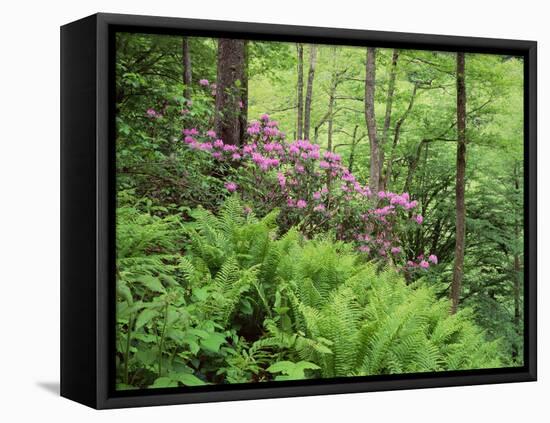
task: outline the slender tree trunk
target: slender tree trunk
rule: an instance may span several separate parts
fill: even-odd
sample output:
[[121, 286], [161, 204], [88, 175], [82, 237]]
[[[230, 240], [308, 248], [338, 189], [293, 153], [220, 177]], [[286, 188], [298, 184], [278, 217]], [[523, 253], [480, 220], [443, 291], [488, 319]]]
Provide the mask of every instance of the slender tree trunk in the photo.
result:
[[245, 76], [245, 42], [242, 40], [220, 38], [218, 41], [218, 53], [216, 99], [216, 107], [215, 126], [218, 136], [227, 144], [240, 145], [242, 141], [241, 137], [244, 132], [241, 129], [241, 104], [245, 104], [247, 100], [243, 89]]
[[304, 115], [304, 129], [303, 134], [304, 138], [309, 140], [310, 136], [311, 116], [311, 109], [313, 90], [313, 85], [315, 73], [316, 59], [317, 49], [315, 44], [310, 45], [309, 67], [307, 84], [306, 93]]
[[375, 193], [379, 191], [379, 156], [379, 148], [377, 136], [376, 122], [374, 106], [376, 67], [376, 49], [372, 47], [367, 47], [366, 64], [365, 99], [365, 115], [368, 135], [370, 146], [370, 174], [369, 183], [371, 191]]
[[183, 71], [183, 78], [184, 90], [183, 95], [188, 101], [191, 97], [192, 71], [191, 64], [190, 50], [189, 41], [189, 37], [184, 37], [182, 44], [182, 53], [183, 61], [182, 59]]
[[358, 125], [355, 125], [352, 138], [352, 142], [349, 156], [348, 165], [349, 172], [351, 173], [353, 172], [353, 168], [355, 153], [357, 141], [357, 135]]
[[249, 59], [248, 48], [248, 41], [244, 40], [244, 65], [242, 83], [241, 97], [239, 105], [240, 109], [240, 144], [243, 144], [246, 134], [247, 127], [248, 121], [248, 78], [249, 80], [248, 71], [248, 63]]
[[397, 121], [394, 132], [394, 136], [390, 156], [386, 168], [385, 174], [384, 174], [382, 186], [383, 190], [389, 189], [389, 183], [392, 177], [392, 173], [393, 163], [395, 159], [396, 150], [399, 140], [400, 136], [401, 128], [403, 124], [410, 112], [414, 104], [415, 99], [418, 86], [418, 83], [415, 83], [411, 97], [408, 106], [406, 110], [399, 120]]
[[333, 55], [333, 71], [332, 73], [329, 91], [328, 119], [327, 150], [332, 152], [333, 145], [332, 139], [333, 133], [334, 109], [335, 101], [336, 90], [338, 83], [338, 73], [336, 67], [337, 66], [336, 59], [336, 47], [333, 47], [332, 51]]
[[416, 152], [414, 157], [409, 162], [409, 166], [405, 183], [403, 188], [403, 192], [410, 192], [414, 176], [415, 176], [416, 170], [421, 157], [422, 149], [426, 143], [426, 140], [422, 140], [417, 146]]
[[379, 147], [379, 188], [383, 189], [384, 184], [383, 171], [384, 163], [385, 159], [384, 154], [384, 150], [387, 143], [391, 121], [391, 117], [393, 101], [395, 89], [395, 85], [397, 70], [397, 65], [399, 54], [399, 50], [395, 49], [393, 51], [388, 86], [384, 123], [382, 135]]
[[298, 42], [297, 46], [297, 121], [296, 130], [298, 139], [302, 139], [303, 123], [303, 90], [304, 86], [303, 79], [303, 44], [299, 43]]
[[465, 182], [466, 160], [466, 97], [465, 74], [465, 57], [464, 53], [457, 53], [457, 65], [456, 69], [457, 89], [457, 132], [458, 138], [457, 145], [456, 168], [456, 229], [455, 256], [451, 289], [451, 302], [452, 300], [451, 314], [456, 313], [460, 298], [463, 275], [465, 240]]
[[[517, 211], [516, 210], [514, 221], [514, 233], [515, 241], [513, 258], [514, 276], [514, 326], [517, 334], [521, 337], [523, 330], [521, 323], [521, 261], [519, 249], [518, 247], [520, 242], [520, 224]], [[519, 195], [520, 191], [519, 178], [519, 171], [517, 163], [514, 167], [514, 182], [516, 195]], [[514, 359], [518, 357], [520, 352], [519, 348], [516, 344], [513, 349], [513, 353]]]

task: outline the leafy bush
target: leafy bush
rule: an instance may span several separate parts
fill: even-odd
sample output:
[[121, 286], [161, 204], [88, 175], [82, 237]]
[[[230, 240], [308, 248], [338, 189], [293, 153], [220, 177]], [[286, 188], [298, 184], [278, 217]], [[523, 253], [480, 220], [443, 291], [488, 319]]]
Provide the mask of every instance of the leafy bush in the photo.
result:
[[209, 383], [237, 383], [259, 381], [496, 367], [499, 363], [498, 343], [486, 343], [483, 335], [472, 322], [467, 309], [450, 317], [448, 301], [437, 300], [431, 288], [417, 284], [407, 285], [394, 267], [389, 266], [381, 272], [350, 244], [325, 236], [308, 239], [293, 227], [285, 233], [278, 232], [276, 210], [259, 220], [235, 195], [227, 199], [217, 215], [200, 207], [190, 212], [193, 221], [185, 222], [177, 217], [162, 217], [130, 207], [118, 209], [117, 266], [117, 378], [120, 390], [141, 387], [191, 386]]
[[226, 145], [212, 130], [202, 134], [195, 128], [185, 130], [184, 142], [201, 156], [216, 162], [224, 181], [225, 188], [230, 192], [238, 191], [246, 203], [260, 215], [265, 215], [275, 208], [281, 210], [277, 222], [283, 232], [294, 226], [309, 238], [320, 232], [334, 231], [337, 239], [354, 242], [361, 253], [369, 257], [400, 263], [408, 270], [426, 269], [437, 262], [437, 256], [416, 256], [414, 251], [406, 251], [400, 236], [422, 224], [424, 217], [413, 212], [419, 204], [406, 193], [398, 194], [391, 192], [372, 193], [368, 186], [361, 185], [347, 168], [342, 165], [340, 155], [327, 151], [323, 152], [319, 145], [305, 140], [286, 142], [284, 133], [278, 129], [278, 123], [264, 114], [259, 121], [253, 121], [248, 128], [248, 142], [244, 146]]

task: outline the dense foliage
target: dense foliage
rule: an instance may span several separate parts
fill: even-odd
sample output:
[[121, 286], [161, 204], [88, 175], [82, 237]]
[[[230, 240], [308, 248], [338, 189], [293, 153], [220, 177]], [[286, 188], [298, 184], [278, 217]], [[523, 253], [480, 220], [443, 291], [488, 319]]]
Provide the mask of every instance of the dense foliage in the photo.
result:
[[[118, 389], [183, 386], [486, 368], [523, 365], [523, 268], [522, 63], [518, 58], [476, 54], [466, 54], [465, 80], [468, 105], [466, 114], [465, 211], [466, 234], [458, 312], [452, 313], [449, 299], [456, 276], [456, 221], [461, 211], [455, 196], [457, 168], [457, 98], [454, 53], [376, 49], [376, 58], [370, 55], [373, 101], [369, 111], [369, 60], [365, 60], [365, 49], [251, 41], [231, 48], [244, 50], [241, 73], [247, 76], [228, 88], [222, 48], [217, 39], [133, 34], [117, 34], [117, 152], [117, 320], [116, 364]], [[373, 145], [378, 142], [379, 184], [372, 189]]]
[[450, 316], [448, 301], [436, 299], [433, 289], [421, 281], [408, 286], [394, 269], [378, 269], [355, 252], [352, 245], [323, 236], [307, 240], [296, 228], [279, 235], [276, 223], [278, 210], [259, 220], [252, 211], [246, 211], [237, 197], [231, 197], [223, 204], [218, 217], [200, 207], [192, 211], [193, 220], [184, 223], [173, 216], [161, 218], [131, 207], [120, 207], [118, 217], [121, 228], [117, 244], [120, 249], [117, 322], [119, 326], [118, 350], [120, 387], [170, 386], [294, 379], [496, 367], [500, 363], [497, 343], [487, 343], [481, 331], [471, 322], [469, 309]]

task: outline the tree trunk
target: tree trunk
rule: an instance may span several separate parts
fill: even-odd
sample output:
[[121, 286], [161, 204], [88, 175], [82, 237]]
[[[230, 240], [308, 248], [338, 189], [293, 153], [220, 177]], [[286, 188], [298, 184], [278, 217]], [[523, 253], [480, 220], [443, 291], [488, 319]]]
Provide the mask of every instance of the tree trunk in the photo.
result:
[[465, 240], [465, 182], [466, 160], [466, 97], [465, 74], [465, 57], [464, 53], [457, 53], [457, 65], [456, 69], [457, 91], [457, 133], [458, 137], [457, 146], [456, 169], [456, 229], [455, 256], [451, 289], [451, 314], [456, 313], [460, 299], [461, 287], [463, 276]]
[[217, 73], [215, 129], [219, 137], [227, 144], [240, 145], [242, 142], [242, 135], [244, 132], [241, 128], [242, 124], [241, 117], [241, 104], [244, 105], [247, 101], [244, 90], [245, 74], [245, 41], [239, 40], [220, 38], [218, 42], [218, 54]]
[[[513, 291], [514, 295], [514, 326], [517, 334], [520, 338], [524, 330], [522, 329], [521, 322], [521, 260], [518, 246], [520, 245], [520, 224], [517, 209], [516, 211], [514, 221], [514, 235], [515, 241], [513, 259], [514, 283], [514, 287]], [[519, 183], [519, 173], [518, 166], [517, 163], [514, 167], [514, 182], [516, 195], [519, 195], [520, 184]], [[514, 344], [513, 353], [513, 357], [517, 358], [520, 353], [519, 347]]]
[[183, 80], [184, 88], [183, 95], [187, 101], [191, 99], [192, 71], [190, 53], [189, 38], [184, 36], [182, 44], [182, 54], [183, 76]]
[[309, 67], [307, 84], [306, 93], [304, 115], [304, 129], [303, 134], [304, 138], [309, 140], [310, 136], [311, 116], [311, 109], [313, 90], [313, 85], [315, 72], [316, 60], [316, 54], [317, 50], [316, 45], [310, 45]]
[[244, 40], [244, 65], [242, 82], [241, 99], [239, 104], [240, 110], [240, 143], [243, 144], [246, 134], [247, 127], [248, 123], [248, 81], [249, 77], [248, 72], [248, 63], [249, 59], [248, 46], [248, 41]]
[[414, 104], [416, 94], [418, 87], [418, 83], [415, 83], [409, 104], [406, 110], [399, 120], [397, 121], [394, 132], [394, 136], [390, 155], [383, 178], [382, 187], [383, 191], [389, 189], [389, 183], [391, 179], [392, 175], [393, 163], [395, 159], [396, 150], [399, 140], [400, 136], [401, 128], [403, 124], [410, 112]]
[[297, 45], [297, 123], [296, 130], [298, 139], [302, 139], [303, 121], [303, 82], [303, 44], [299, 43]]
[[382, 137], [380, 141], [379, 148], [379, 188], [383, 190], [383, 170], [385, 158], [384, 155], [384, 149], [387, 143], [391, 121], [391, 117], [394, 94], [397, 69], [397, 63], [399, 55], [399, 51], [396, 49], [393, 50], [388, 86], [384, 123]]
[[333, 147], [332, 144], [334, 112], [335, 98], [336, 90], [338, 83], [338, 73], [336, 67], [337, 66], [336, 59], [336, 47], [333, 47], [332, 51], [333, 53], [333, 70], [330, 84], [329, 93], [328, 118], [327, 150], [331, 152]]
[[376, 122], [374, 106], [375, 86], [376, 49], [372, 47], [367, 47], [366, 64], [365, 99], [365, 115], [368, 135], [370, 146], [370, 170], [369, 185], [372, 192], [375, 193], [379, 191], [379, 148], [377, 136]]
[[348, 169], [351, 174], [353, 172], [353, 168], [355, 153], [357, 142], [357, 135], [358, 125], [355, 125], [352, 138], [352, 142], [349, 156], [348, 165]]
[[403, 188], [403, 192], [410, 192], [410, 191], [417, 167], [421, 157], [422, 149], [427, 142], [426, 140], [422, 140], [417, 146], [416, 152], [414, 157], [409, 160], [409, 166], [407, 175], [405, 183]]

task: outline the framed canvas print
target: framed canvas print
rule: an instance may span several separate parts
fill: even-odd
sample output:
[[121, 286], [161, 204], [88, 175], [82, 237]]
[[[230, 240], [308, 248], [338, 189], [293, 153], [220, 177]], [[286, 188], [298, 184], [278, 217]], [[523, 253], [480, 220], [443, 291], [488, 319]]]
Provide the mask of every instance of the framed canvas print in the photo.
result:
[[536, 42], [106, 14], [97, 14], [61, 27], [61, 270], [61, 395], [96, 408], [107, 408], [536, 380]]

